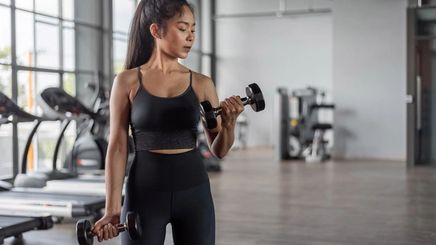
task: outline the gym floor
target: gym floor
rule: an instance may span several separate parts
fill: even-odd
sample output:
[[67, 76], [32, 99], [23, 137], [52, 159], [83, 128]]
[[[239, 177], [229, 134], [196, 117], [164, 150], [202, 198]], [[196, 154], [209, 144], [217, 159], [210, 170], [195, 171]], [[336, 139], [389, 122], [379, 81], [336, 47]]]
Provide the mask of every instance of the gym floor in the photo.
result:
[[[316, 245], [367, 244], [406, 245], [414, 244], [427, 245], [436, 245], [436, 168], [415, 168], [407, 170], [404, 162], [386, 161], [341, 161], [308, 164], [303, 162], [274, 162], [272, 149], [258, 148], [231, 152], [223, 164], [223, 174], [210, 173], [216, 210], [217, 226], [217, 245], [244, 245], [261, 244], [278, 245], [291, 244], [300, 245], [307, 244]], [[53, 244], [76, 245], [74, 221], [66, 221], [47, 231], [36, 231], [25, 233], [23, 241], [6, 239], [5, 244], [49, 245]], [[165, 244], [172, 244], [171, 231], [169, 225]], [[115, 239], [102, 244], [120, 244], [119, 239]]]

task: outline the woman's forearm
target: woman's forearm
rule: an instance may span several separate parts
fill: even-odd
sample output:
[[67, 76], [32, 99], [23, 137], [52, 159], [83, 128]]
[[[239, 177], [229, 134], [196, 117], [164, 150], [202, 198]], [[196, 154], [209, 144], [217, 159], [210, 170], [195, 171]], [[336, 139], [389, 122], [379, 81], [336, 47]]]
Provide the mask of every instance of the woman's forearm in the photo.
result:
[[105, 171], [106, 187], [106, 204], [105, 208], [107, 213], [119, 213], [121, 209], [122, 199], [122, 193], [127, 157], [127, 150], [123, 149], [119, 146], [109, 146], [106, 158], [106, 167]]
[[212, 144], [212, 151], [214, 155], [221, 159], [222, 158], [226, 155], [232, 146], [234, 142], [234, 139], [235, 125], [228, 127], [222, 127], [221, 129], [214, 140]]

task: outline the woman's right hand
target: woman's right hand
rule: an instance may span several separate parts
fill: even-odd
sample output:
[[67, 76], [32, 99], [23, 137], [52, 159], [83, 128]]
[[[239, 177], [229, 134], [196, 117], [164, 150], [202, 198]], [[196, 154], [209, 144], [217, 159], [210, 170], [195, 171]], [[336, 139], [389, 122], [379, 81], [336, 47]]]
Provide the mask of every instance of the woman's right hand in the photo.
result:
[[120, 214], [110, 214], [106, 213], [101, 219], [97, 221], [92, 229], [93, 235], [94, 233], [97, 237], [99, 242], [106, 240], [112, 239], [113, 237], [117, 237], [119, 233], [117, 229], [116, 230], [116, 225], [120, 223]]

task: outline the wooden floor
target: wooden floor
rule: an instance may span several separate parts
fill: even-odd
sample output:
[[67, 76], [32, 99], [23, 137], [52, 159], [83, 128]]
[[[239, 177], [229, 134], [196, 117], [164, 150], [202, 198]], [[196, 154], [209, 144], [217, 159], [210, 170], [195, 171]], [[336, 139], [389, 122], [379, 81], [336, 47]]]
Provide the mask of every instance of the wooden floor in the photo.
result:
[[[436, 168], [426, 167], [407, 169], [404, 162], [347, 161], [307, 164], [303, 162], [274, 162], [272, 149], [252, 149], [231, 152], [223, 164], [223, 172], [210, 175], [216, 211], [217, 225], [217, 245], [250, 245], [257, 244], [280, 245], [289, 244], [298, 245], [383, 244], [387, 245], [436, 244]], [[35, 231], [24, 234], [24, 242], [7, 238], [5, 244], [52, 245], [57, 244], [69, 245], [76, 244], [73, 221], [57, 225], [49, 231]], [[169, 225], [165, 244], [173, 244]], [[118, 238], [102, 244], [120, 244]]]

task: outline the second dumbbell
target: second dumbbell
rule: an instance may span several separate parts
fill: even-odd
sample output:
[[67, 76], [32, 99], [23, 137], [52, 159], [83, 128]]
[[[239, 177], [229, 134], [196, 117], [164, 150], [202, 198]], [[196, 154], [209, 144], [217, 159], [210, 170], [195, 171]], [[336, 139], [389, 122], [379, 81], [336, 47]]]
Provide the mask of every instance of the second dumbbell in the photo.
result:
[[[132, 240], [139, 240], [141, 236], [141, 231], [142, 231], [139, 218], [134, 212], [128, 212], [126, 218], [126, 224], [119, 224], [115, 225], [118, 231], [119, 232], [128, 231], [129, 235]], [[76, 232], [78, 243], [81, 245], [92, 245], [94, 240], [94, 235], [91, 230], [92, 227], [90, 221], [82, 219], [77, 222], [76, 227]]]

